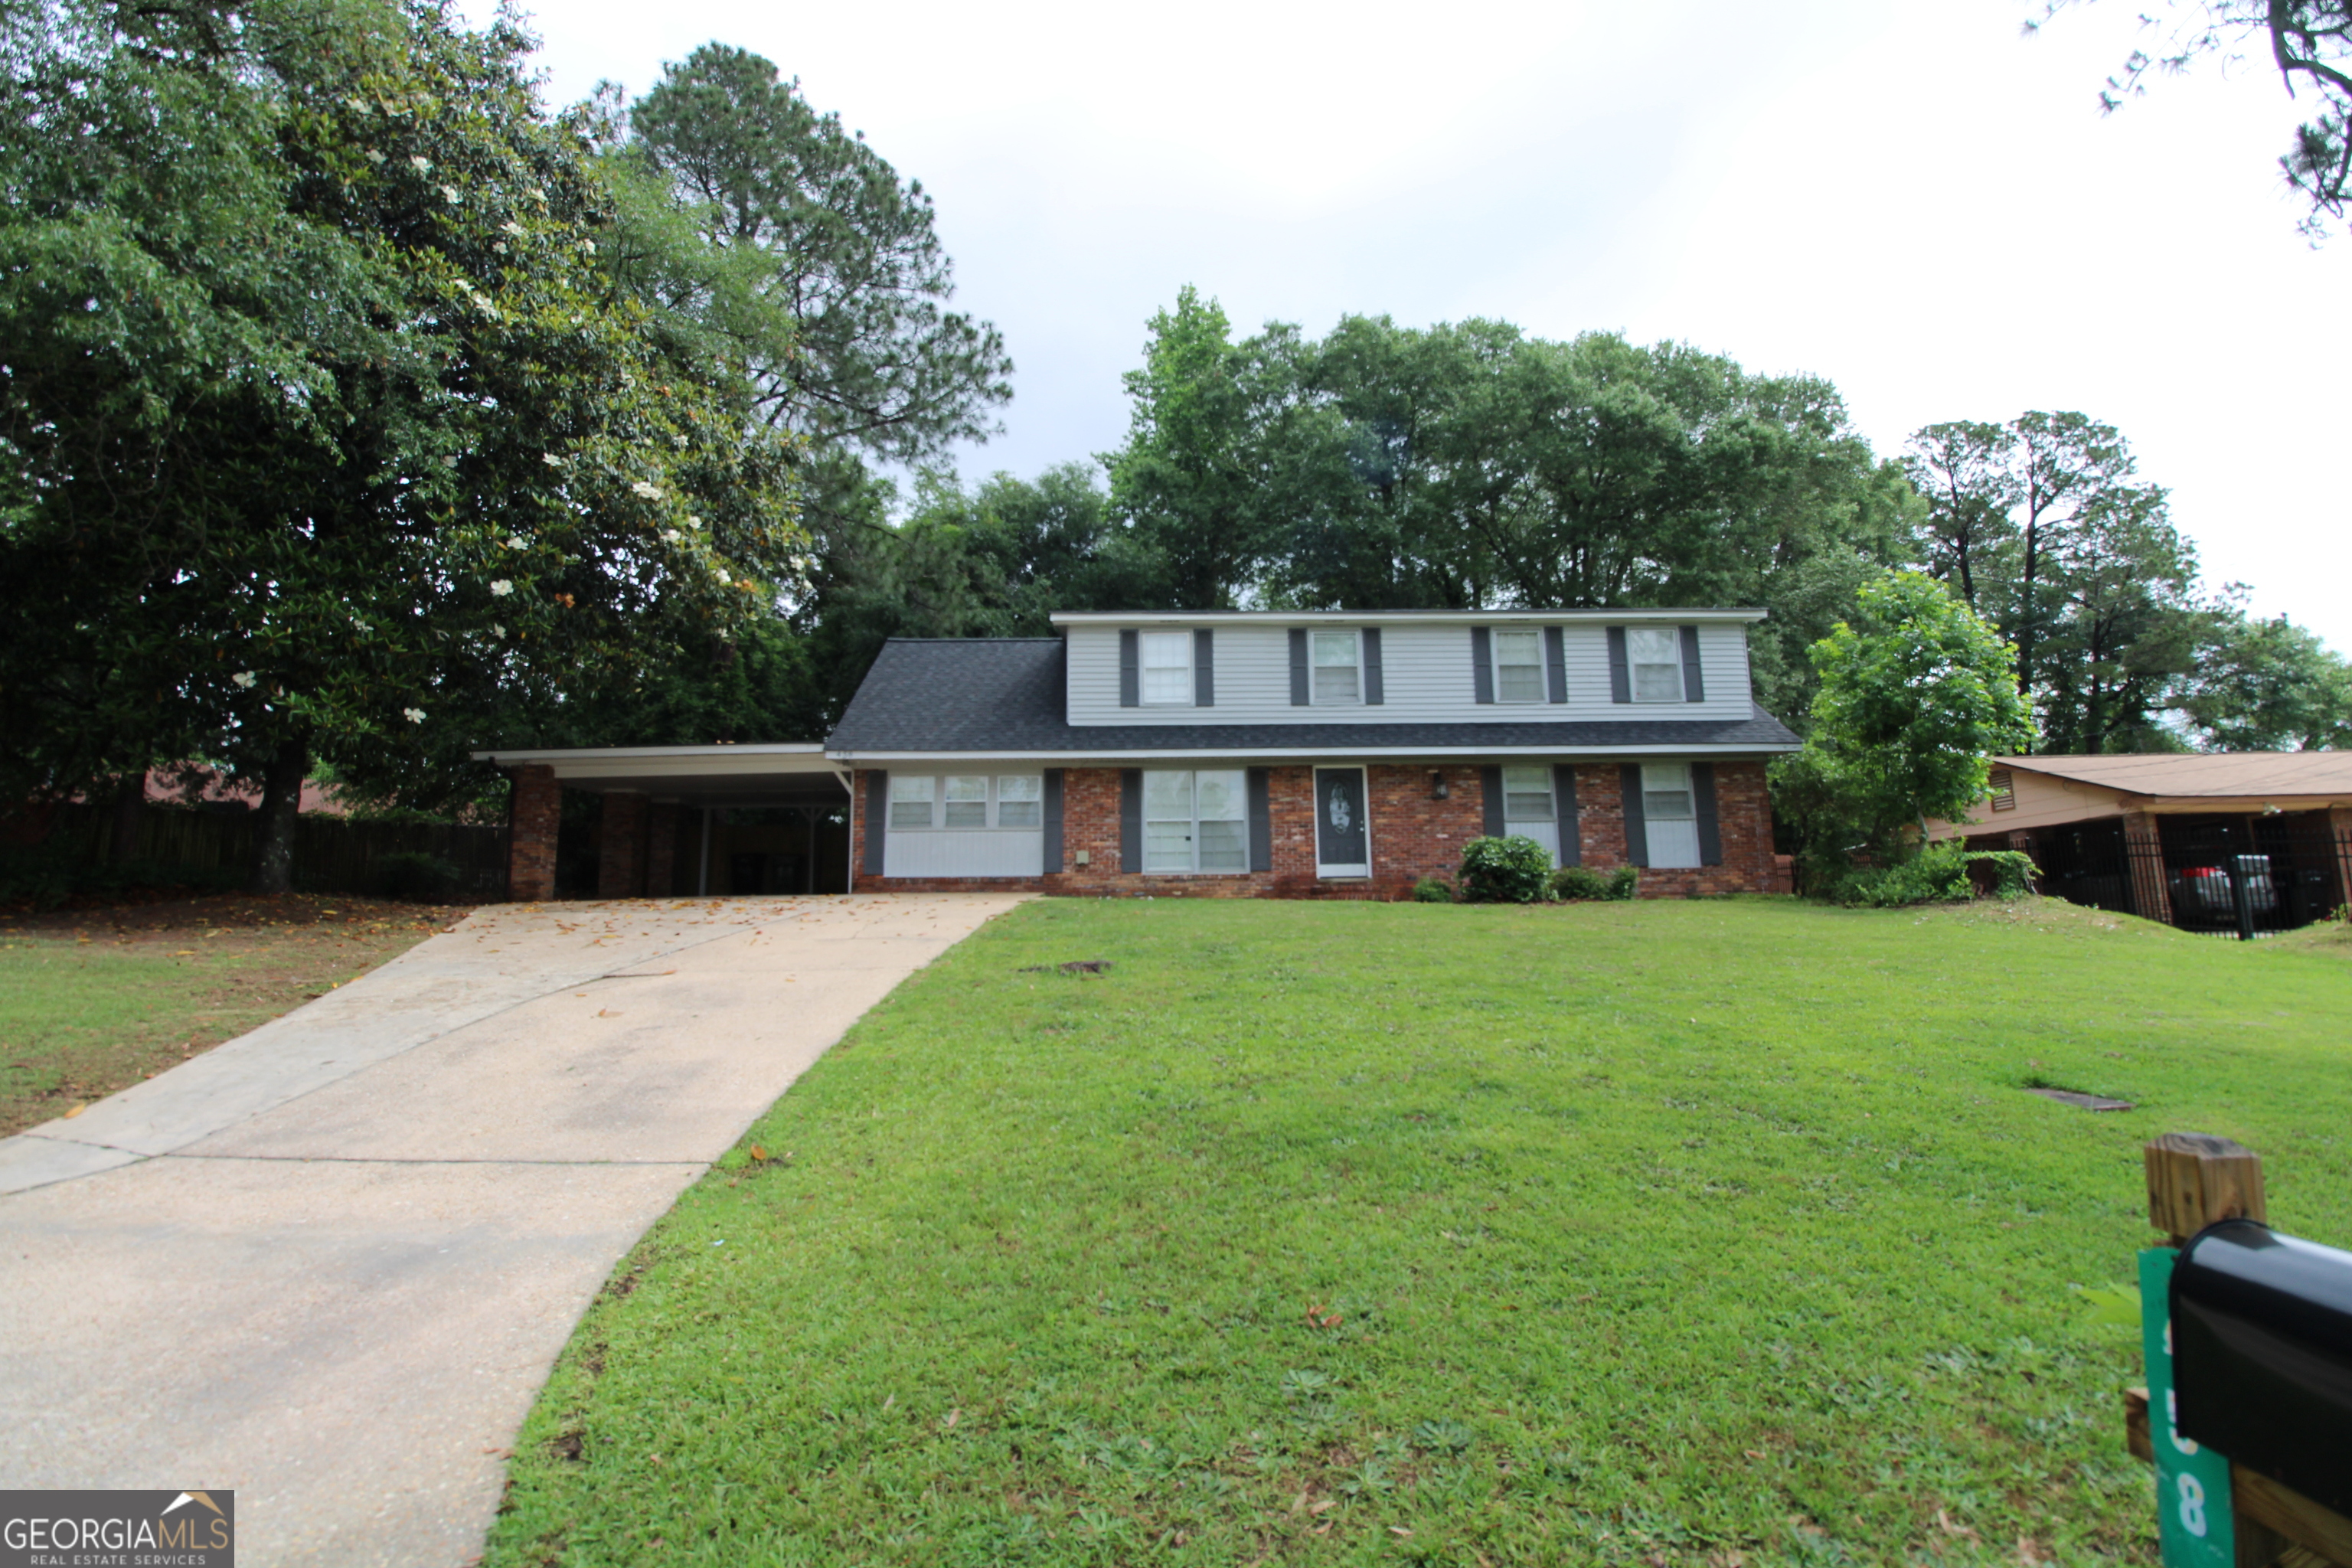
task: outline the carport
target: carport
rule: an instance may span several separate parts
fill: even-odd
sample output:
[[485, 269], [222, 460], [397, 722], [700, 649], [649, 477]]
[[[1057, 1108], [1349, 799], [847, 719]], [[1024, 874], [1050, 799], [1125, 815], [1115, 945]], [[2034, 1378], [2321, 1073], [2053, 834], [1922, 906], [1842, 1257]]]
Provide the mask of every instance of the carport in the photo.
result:
[[848, 774], [813, 743], [481, 751], [472, 755], [503, 769], [511, 776], [509, 897], [526, 901], [556, 898], [566, 790], [602, 796], [593, 845], [593, 893], [599, 898], [848, 892], [852, 799]]

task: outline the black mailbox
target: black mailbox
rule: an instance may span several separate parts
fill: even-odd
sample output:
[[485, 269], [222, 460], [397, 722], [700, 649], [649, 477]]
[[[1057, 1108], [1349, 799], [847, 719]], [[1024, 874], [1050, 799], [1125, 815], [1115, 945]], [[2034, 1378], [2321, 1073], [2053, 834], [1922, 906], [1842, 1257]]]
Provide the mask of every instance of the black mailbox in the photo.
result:
[[2352, 1512], [2352, 1254], [2280, 1234], [2255, 1221], [2234, 1218], [2208, 1226], [2184, 1247], [2172, 1271], [2169, 1300], [2178, 1432], [2341, 1512]]

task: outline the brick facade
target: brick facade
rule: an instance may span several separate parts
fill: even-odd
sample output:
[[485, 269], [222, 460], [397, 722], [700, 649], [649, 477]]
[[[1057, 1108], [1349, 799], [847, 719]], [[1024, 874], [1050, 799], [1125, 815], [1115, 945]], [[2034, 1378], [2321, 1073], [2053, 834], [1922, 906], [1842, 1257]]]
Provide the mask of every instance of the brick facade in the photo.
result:
[[598, 897], [605, 900], [645, 896], [649, 828], [649, 803], [646, 795], [616, 789], [604, 795], [599, 832]]
[[555, 897], [555, 872], [562, 809], [562, 790], [551, 767], [537, 763], [511, 767], [510, 821], [508, 897], [520, 901], [543, 901]]
[[[1024, 890], [1064, 895], [1403, 899], [1424, 875], [1455, 876], [1463, 844], [1484, 832], [1483, 773], [1478, 766], [1372, 764], [1366, 769], [1372, 877], [1326, 880], [1316, 876], [1312, 767], [1296, 765], [1267, 770], [1272, 868], [1265, 872], [1172, 875], [1120, 871], [1120, 769], [1073, 768], [1064, 772], [1063, 871], [1029, 878], [890, 878], [865, 872], [869, 773], [857, 773], [851, 851], [856, 891], [961, 891]], [[1641, 894], [1664, 897], [1776, 890], [1780, 882], [1772, 851], [1772, 820], [1761, 762], [1717, 763], [1716, 785], [1723, 863], [1696, 869], [1644, 869]], [[1582, 864], [1605, 872], [1625, 863], [1627, 858], [1618, 764], [1582, 764], [1576, 769]], [[1446, 797], [1437, 799], [1433, 785], [1442, 778]]]
[[669, 897], [680, 892], [678, 872], [690, 868], [694, 849], [689, 845], [681, 858], [680, 848], [687, 837], [688, 808], [673, 804], [654, 804], [648, 812], [644, 892], [649, 897]]

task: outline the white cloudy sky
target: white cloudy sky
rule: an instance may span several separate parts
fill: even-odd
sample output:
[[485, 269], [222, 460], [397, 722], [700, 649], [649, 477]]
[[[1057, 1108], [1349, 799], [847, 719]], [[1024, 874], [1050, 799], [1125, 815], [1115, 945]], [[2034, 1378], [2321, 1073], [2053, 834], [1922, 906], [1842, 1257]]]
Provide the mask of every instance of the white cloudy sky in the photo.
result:
[[1032, 3], [781, 5], [740, 0], [536, 0], [551, 94], [573, 99], [604, 77], [642, 92], [667, 61], [713, 37], [761, 51], [933, 193], [966, 309], [1000, 324], [1018, 368], [1003, 437], [964, 456], [964, 473], [1034, 470], [1114, 446], [1127, 424], [1118, 374], [1138, 362], [1146, 318], [1189, 281], [1220, 299], [1242, 330], [1278, 318], [1320, 331], [1343, 311], [1386, 312], [1409, 324], [1490, 315], [1549, 337], [1602, 328], [1727, 353], [1755, 371], [1811, 371], [1832, 378], [1882, 453], [1928, 421], [2074, 407], [2119, 426], [2201, 550], [2210, 581], [2250, 581], [2260, 611], [2288, 614], [2352, 651], [2352, 521], [2341, 476], [2352, 238], [2312, 250], [2273, 167], [2296, 116], [2273, 72], [2205, 68], [2103, 119], [2095, 89], [2141, 37], [2135, 0], [2080, 5], [2027, 41], [2027, 0], [1706, 0], [1675, 5], [1209, 0], [1181, 6]]

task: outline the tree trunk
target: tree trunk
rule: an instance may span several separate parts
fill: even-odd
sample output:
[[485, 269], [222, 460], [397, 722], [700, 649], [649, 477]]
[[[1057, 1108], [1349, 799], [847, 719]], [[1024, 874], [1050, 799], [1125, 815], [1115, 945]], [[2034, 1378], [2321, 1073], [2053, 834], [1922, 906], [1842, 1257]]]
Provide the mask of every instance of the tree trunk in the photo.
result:
[[137, 858], [142, 820], [145, 800], [146, 773], [142, 772], [121, 776], [115, 802], [109, 852], [109, 863], [118, 868], [128, 866]]
[[310, 763], [306, 736], [285, 739], [266, 770], [263, 796], [255, 841], [255, 859], [248, 890], [257, 894], [282, 894], [290, 890], [294, 841], [302, 785]]

